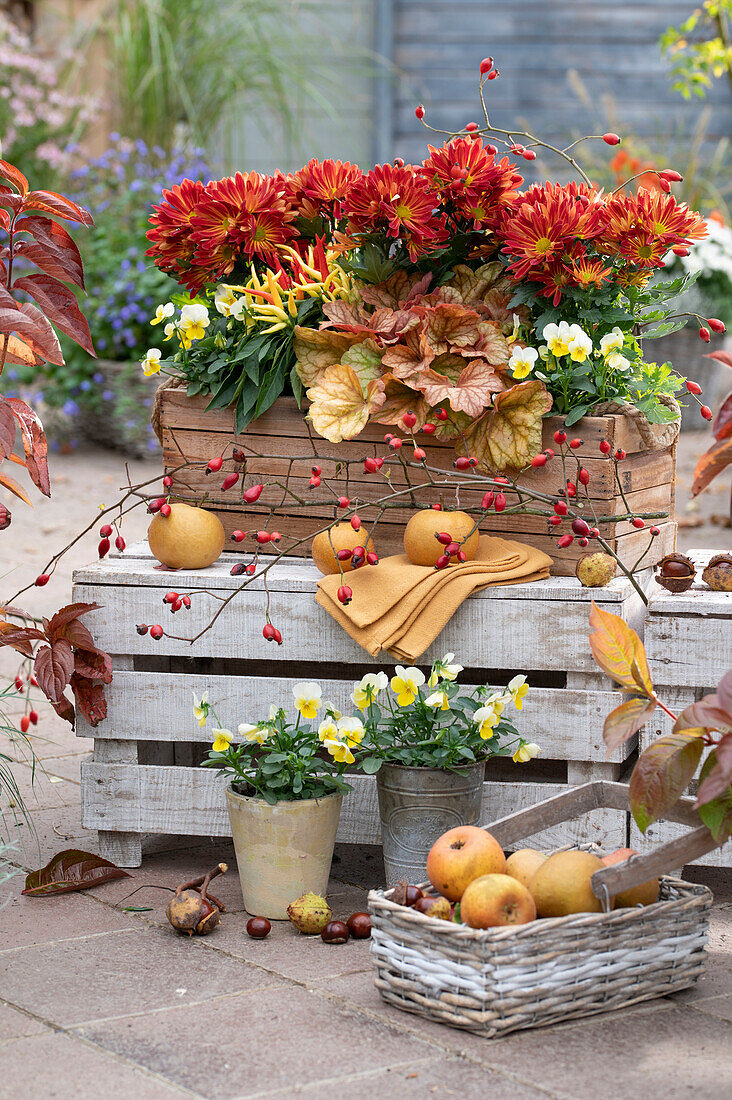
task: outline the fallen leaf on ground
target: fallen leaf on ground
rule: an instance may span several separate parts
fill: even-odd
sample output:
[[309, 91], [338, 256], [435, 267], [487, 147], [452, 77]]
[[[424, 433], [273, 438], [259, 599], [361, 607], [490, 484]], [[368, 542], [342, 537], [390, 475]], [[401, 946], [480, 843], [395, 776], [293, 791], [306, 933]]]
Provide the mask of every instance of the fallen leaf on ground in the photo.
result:
[[69, 849], [56, 854], [44, 868], [28, 873], [22, 894], [30, 896], [49, 896], [87, 889], [118, 878], [130, 877], [128, 873], [100, 856], [75, 849]]

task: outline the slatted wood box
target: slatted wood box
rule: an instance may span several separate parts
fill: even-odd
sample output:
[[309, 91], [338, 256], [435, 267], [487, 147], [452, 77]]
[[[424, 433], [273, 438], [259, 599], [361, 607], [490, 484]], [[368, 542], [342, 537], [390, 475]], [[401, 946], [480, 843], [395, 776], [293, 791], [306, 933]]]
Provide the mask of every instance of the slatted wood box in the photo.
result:
[[[272, 506], [278, 513], [270, 526], [285, 535], [282, 545], [296, 556], [306, 555], [312, 536], [334, 518], [334, 497], [343, 493], [353, 500], [376, 501], [387, 492], [380, 477], [364, 475], [362, 463], [366, 455], [383, 454], [386, 426], [370, 423], [357, 438], [334, 446], [312, 432], [293, 398], [281, 398], [236, 440], [249, 457], [244, 485], [271, 481], [255, 505], [245, 505], [241, 499], [242, 483], [223, 494], [219, 488], [224, 477], [209, 477], [201, 470], [183, 470], [173, 479], [176, 498], [204, 504], [219, 515], [228, 535], [237, 528], [249, 531], [263, 525]], [[635, 427], [626, 416], [613, 415], [585, 418], [571, 430], [585, 441], [577, 455], [590, 473], [588, 519], [593, 527], [596, 518], [606, 517], [597, 525], [626, 565], [633, 565], [648, 545], [649, 533], [612, 518], [628, 511], [667, 514], [670, 519], [657, 521], [661, 530], [644, 561], [650, 566], [674, 549], [675, 446], [652, 452], [645, 450]], [[232, 409], [206, 411], [207, 398], [186, 396], [184, 389], [162, 390], [161, 422], [166, 473], [174, 470], [184, 460], [205, 463], [218, 454], [232, 454], [230, 444], [234, 437]], [[541, 549], [554, 559], [554, 575], [574, 575], [577, 559], [585, 552], [576, 541], [563, 551], [556, 544], [565, 527], [550, 528], [544, 516], [489, 513], [480, 525], [487, 533], [515, 537]], [[375, 545], [382, 555], [403, 552], [403, 528], [412, 513], [410, 498], [405, 495], [403, 508], [391, 508], [380, 518], [375, 535]], [[421, 470], [409, 470], [412, 484], [427, 486], [415, 492], [415, 500], [478, 511], [483, 491], [462, 490], [458, 501], [454, 490], [427, 485], [428, 478]], [[542, 469], [531, 470], [521, 481], [527, 487], [556, 495], [566, 478], [576, 477], [577, 465], [569, 461], [565, 475], [558, 457]], [[420, 435], [430, 466], [452, 471], [455, 444]], [[598, 448], [602, 439], [628, 454], [619, 471], [627, 506], [616, 483], [613, 464]], [[553, 446], [553, 433], [564, 426], [560, 417], [545, 420], [543, 447]], [[323, 485], [315, 490], [308, 485], [314, 462], [322, 468]], [[402, 467], [392, 468], [391, 485], [400, 489], [407, 485]], [[377, 518], [376, 508], [358, 504], [365, 522]], [[245, 552], [252, 544], [248, 540], [238, 546]], [[509, 505], [517, 501], [514, 495], [508, 494]], [[223, 472], [234, 468], [230, 462]]]
[[[241, 583], [229, 573], [236, 556], [226, 555], [210, 569], [173, 574], [157, 570], [145, 543], [75, 573], [73, 599], [103, 605], [86, 619], [99, 645], [113, 655], [114, 681], [107, 689], [109, 716], [94, 730], [80, 720], [78, 735], [94, 738], [94, 761], [82, 765], [82, 820], [85, 827], [99, 830], [102, 853], [125, 866], [140, 865], [142, 834], [229, 835], [223, 780], [199, 765], [210, 743], [210, 733], [198, 726], [192, 711], [192, 694], [208, 689], [223, 724], [230, 729], [266, 714], [271, 702], [290, 704], [292, 684], [313, 678], [345, 713], [353, 713], [349, 696], [353, 683], [367, 670], [394, 667], [389, 657], [370, 658], [313, 600], [318, 575], [310, 562], [292, 558], [283, 559], [268, 572], [271, 619], [283, 631], [284, 645], [263, 642], [261, 635], [265, 597], [260, 579], [228, 603], [215, 624], [195, 645], [165, 638], [159, 642], [137, 634], [134, 624], [163, 622], [171, 631], [191, 638], [204, 627], [224, 597]], [[419, 663], [423, 666], [450, 650], [468, 667], [460, 678], [467, 683], [505, 684], [516, 672], [528, 673], [531, 689], [518, 720], [523, 736], [542, 745], [542, 756], [526, 765], [514, 765], [510, 759], [488, 762], [484, 790], [484, 821], [496, 819], [589, 779], [615, 779], [625, 772], [635, 745], [628, 743], [608, 763], [602, 739], [603, 716], [619, 701], [610, 681], [598, 674], [587, 640], [590, 599], [640, 628], [644, 605], [624, 578], [598, 590], [583, 589], [575, 579], [551, 578], [545, 581], [487, 590], [466, 601]], [[352, 793], [345, 799], [338, 837], [343, 842], [380, 843], [380, 830], [374, 777], [354, 776]], [[551, 830], [535, 842], [549, 846], [590, 839], [613, 848], [627, 843], [627, 813], [600, 809], [589, 817]], [[161, 600], [171, 585], [192, 595], [192, 609], [172, 617]]]
[[[697, 567], [697, 580], [686, 593], [672, 594], [652, 580], [648, 588], [649, 604], [646, 616], [644, 640], [650, 671], [658, 697], [676, 714], [703, 696], [713, 692], [722, 676], [732, 668], [732, 593], [713, 592], [701, 580], [701, 571], [716, 551], [693, 550], [688, 553]], [[652, 825], [644, 836], [631, 820], [631, 846], [643, 852], [689, 831], [684, 826], [665, 821]], [[659, 736], [670, 732], [674, 722], [658, 707], [652, 721], [640, 732], [640, 748], [645, 748]], [[732, 867], [732, 846], [728, 844], [693, 861], [703, 864], [722, 867]]]

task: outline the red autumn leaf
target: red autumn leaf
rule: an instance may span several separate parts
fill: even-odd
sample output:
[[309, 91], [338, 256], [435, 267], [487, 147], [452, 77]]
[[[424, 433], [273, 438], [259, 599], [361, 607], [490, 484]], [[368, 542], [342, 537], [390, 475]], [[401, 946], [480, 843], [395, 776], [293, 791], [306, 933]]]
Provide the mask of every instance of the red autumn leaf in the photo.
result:
[[725, 400], [719, 410], [713, 424], [713, 434], [718, 441], [732, 437], [732, 393]]
[[45, 634], [33, 627], [19, 627], [9, 622], [0, 622], [0, 646], [10, 646], [27, 657], [31, 657], [33, 653], [33, 640], [46, 640]]
[[643, 695], [633, 695], [609, 713], [605, 720], [603, 730], [603, 738], [607, 748], [607, 754], [609, 758], [617, 747], [626, 741], [638, 731], [650, 717], [656, 706], [655, 700]]
[[75, 713], [74, 706], [64, 693], [59, 701], [50, 703], [54, 710], [62, 719], [70, 723], [73, 729], [75, 722]]
[[704, 357], [713, 359], [720, 362], [728, 367], [732, 367], [732, 353], [725, 351], [714, 351], [716, 352], [707, 353]]
[[716, 693], [719, 699], [721, 704], [728, 713], [732, 713], [732, 669], [722, 677], [718, 684]]
[[78, 709], [90, 724], [95, 728], [107, 715], [107, 706], [103, 686], [100, 682], [87, 679], [74, 672], [70, 682]]
[[26, 302], [18, 304], [4, 287], [0, 286], [0, 333], [22, 333], [23, 341], [39, 359], [44, 359], [56, 365], [63, 365], [64, 361], [57, 335], [49, 321], [35, 305]]
[[728, 733], [717, 745], [705, 762], [701, 775], [701, 779], [695, 804], [697, 808], [723, 794], [732, 782], [732, 733]]
[[18, 398], [8, 398], [7, 402], [20, 426], [27, 468], [30, 476], [34, 483], [45, 496], [51, 497], [50, 481], [47, 461], [47, 441], [41, 420], [27, 403]]
[[17, 336], [5, 334], [8, 341], [6, 357], [6, 362], [10, 364], [17, 364], [35, 367], [43, 361], [43, 357], [36, 355], [29, 343]]
[[653, 693], [653, 685], [648, 668], [644, 647], [637, 633], [618, 616], [599, 608], [593, 600], [589, 619], [593, 632], [589, 639], [594, 659], [601, 669], [619, 684], [622, 690], [651, 697]]
[[674, 732], [700, 727], [710, 730], [716, 730], [732, 728], [732, 714], [725, 707], [717, 694], [710, 694], [686, 708], [678, 717], [673, 728]]
[[0, 484], [6, 488], [12, 493], [31, 507], [33, 507], [31, 500], [23, 488], [12, 478], [8, 475], [0, 472]]
[[0, 458], [8, 458], [13, 451], [16, 433], [16, 425], [15, 418], [10, 408], [4, 398], [0, 394]]
[[108, 654], [98, 651], [76, 650], [74, 656], [74, 672], [79, 676], [89, 680], [100, 681], [107, 684], [112, 682], [112, 662]]
[[406, 308], [424, 294], [432, 281], [431, 273], [422, 276], [419, 272], [408, 273], [401, 269], [383, 282], [376, 285], [365, 284], [360, 289], [362, 300], [372, 305], [393, 309]]
[[74, 659], [71, 646], [65, 639], [58, 639], [50, 646], [43, 646], [37, 651], [35, 660], [34, 671], [40, 687], [49, 700], [55, 702], [60, 699], [74, 671]]
[[27, 194], [29, 189], [28, 181], [22, 172], [16, 167], [10, 163], [4, 160], [0, 160], [0, 178], [3, 178], [16, 187], [19, 192], [23, 195]]
[[50, 322], [76, 342], [89, 354], [96, 357], [87, 321], [80, 309], [74, 292], [58, 280], [47, 274], [38, 273], [16, 279], [13, 289], [22, 289], [34, 298]]
[[453, 345], [466, 346], [474, 344], [478, 338], [477, 326], [480, 320], [479, 315], [473, 310], [465, 306], [454, 304], [441, 304], [425, 312], [427, 322], [426, 331], [427, 340], [437, 355], [456, 350]]
[[123, 877], [130, 877], [128, 873], [100, 856], [79, 850], [71, 849], [56, 854], [45, 867], [28, 874], [22, 894], [29, 896], [49, 896], [83, 890]]
[[396, 378], [405, 379], [430, 367], [435, 357], [435, 353], [428, 342], [425, 334], [417, 329], [413, 329], [405, 334], [400, 342], [387, 348], [384, 353], [382, 359], [383, 367], [391, 371]]
[[700, 459], [695, 469], [692, 490], [692, 496], [696, 496], [723, 470], [732, 462], [732, 438], [725, 438], [716, 442], [709, 449]]
[[8, 207], [16, 213], [19, 213], [23, 208], [23, 197], [8, 187], [4, 186], [0, 186], [0, 204]]
[[71, 200], [59, 194], [44, 190], [29, 191], [25, 198], [23, 206], [24, 210], [33, 210], [54, 215], [70, 221], [78, 222], [85, 226], [90, 227], [94, 225], [93, 218], [88, 211]]
[[[60, 629], [70, 624], [81, 616], [89, 613], [94, 610], [99, 609], [101, 605], [94, 603], [88, 603], [78, 602], [67, 605], [56, 612], [52, 617], [49, 624], [49, 635], [51, 639], [54, 639]], [[93, 649], [96, 647], [89, 647]]]
[[[49, 273], [84, 288], [83, 264], [79, 250], [74, 240], [65, 228], [51, 219], [39, 216], [28, 216], [17, 220], [15, 227], [16, 233], [27, 232], [33, 237], [34, 241], [17, 240], [16, 247], [18, 253], [24, 255]], [[67, 274], [62, 274], [53, 268], [58, 267]]]
[[[717, 757], [719, 746], [708, 755], [702, 768], [697, 803], [700, 818], [710, 831], [716, 841], [720, 844], [724, 843], [732, 833], [732, 787], [727, 779], [724, 783], [720, 780], [718, 772], [719, 764]], [[705, 792], [716, 789], [716, 793], [707, 800]]]
[[443, 403], [448, 403], [454, 412], [463, 412], [472, 418], [478, 418], [490, 403], [492, 395], [500, 393], [505, 385], [495, 369], [482, 359], [470, 359], [464, 367], [465, 360], [456, 355], [446, 354], [435, 359], [432, 367], [416, 376], [413, 382], [424, 394], [426, 400], [433, 408]]
[[631, 811], [636, 822], [643, 833], [655, 821], [663, 817], [683, 793], [694, 775], [703, 751], [702, 730], [688, 730], [678, 733], [673, 733], [660, 737], [641, 754], [632, 774], [629, 786], [629, 799]]

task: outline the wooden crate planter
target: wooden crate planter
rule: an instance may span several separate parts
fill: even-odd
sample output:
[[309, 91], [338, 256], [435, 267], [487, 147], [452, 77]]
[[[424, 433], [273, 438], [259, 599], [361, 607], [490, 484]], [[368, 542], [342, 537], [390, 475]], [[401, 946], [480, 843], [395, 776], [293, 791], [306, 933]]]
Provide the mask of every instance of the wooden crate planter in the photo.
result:
[[[279, 398], [270, 411], [252, 423], [238, 439], [238, 445], [257, 454], [248, 461], [246, 484], [277, 479], [308, 503], [298, 508], [281, 488], [269, 486], [254, 506], [236, 503], [236, 491], [220, 493], [220, 478], [207, 477], [203, 471], [182, 471], [173, 488], [178, 498], [198, 502], [208, 493], [206, 505], [220, 517], [228, 535], [237, 528], [248, 530], [264, 520], [271, 506], [277, 505], [276, 528], [291, 541], [284, 542], [296, 556], [306, 555], [312, 535], [334, 517], [333, 494], [324, 486], [315, 491], [307, 486], [315, 460], [322, 467], [324, 479], [338, 476], [343, 492], [354, 498], [373, 499], [381, 494], [377, 477], [364, 475], [360, 462], [350, 468], [355, 477], [347, 481], [345, 469], [338, 473], [338, 462], [363, 459], [368, 454], [383, 453], [385, 426], [371, 423], [355, 440], [334, 445], [311, 433], [293, 398]], [[590, 473], [591, 498], [597, 515], [611, 517], [628, 511], [614, 480], [613, 464], [598, 450], [601, 439], [628, 453], [620, 467], [623, 490], [632, 511], [669, 513], [669, 519], [658, 523], [661, 530], [645, 560], [649, 566], [674, 549], [675, 446], [652, 452], [646, 451], [632, 422], [622, 415], [586, 418], [571, 430], [585, 440], [580, 459]], [[234, 437], [232, 409], [206, 411], [207, 398], [188, 398], [183, 389], [163, 390], [161, 416], [165, 467], [168, 472], [185, 460], [204, 462], [219, 454]], [[576, 541], [566, 550], [558, 550], [556, 532], [549, 533], [546, 519], [539, 515], [488, 515], [480, 526], [485, 532], [517, 538], [552, 555], [555, 575], [573, 575], [577, 559], [585, 552]], [[648, 532], [635, 530], [627, 521], [607, 521], [599, 529], [627, 565], [633, 564], [648, 544]], [[402, 531], [411, 513], [407, 497], [404, 509], [390, 509], [379, 522], [374, 541], [381, 555], [403, 552]], [[554, 494], [562, 487], [562, 466], [558, 461], [528, 473], [521, 483]], [[433, 439], [425, 442], [430, 465], [451, 471], [455, 455], [453, 443]], [[455, 504], [455, 493], [429, 488], [416, 494], [420, 502]], [[559, 417], [545, 420], [543, 446], [553, 445], [553, 432], [563, 426]], [[460, 492], [460, 506], [478, 509], [483, 491]], [[400, 488], [406, 485], [401, 468], [392, 472], [392, 484]], [[426, 475], [417, 470], [409, 472], [413, 484], [424, 484]], [[359, 509], [364, 519], [375, 518], [375, 510], [365, 507]], [[248, 549], [247, 542], [238, 545], [241, 552]]]
[[[698, 568], [697, 583], [686, 593], [672, 594], [653, 582], [649, 588], [650, 604], [647, 611], [644, 638], [650, 672], [659, 696], [676, 714], [704, 695], [714, 692], [721, 677], [732, 668], [732, 593], [712, 592], [701, 580], [701, 570], [715, 551], [693, 550], [689, 554]], [[631, 821], [631, 845], [643, 851], [686, 832], [683, 826], [664, 821], [651, 826], [645, 835]], [[640, 747], [644, 748], [659, 736], [670, 732], [673, 724], [668, 716], [657, 707], [651, 723], [640, 732]], [[732, 844], [699, 857], [695, 862], [715, 866], [732, 867]]]
[[[109, 716], [94, 730], [80, 720], [78, 736], [94, 738], [94, 760], [82, 766], [82, 820], [85, 827], [99, 830], [102, 853], [127, 866], [140, 865], [142, 834], [230, 835], [221, 778], [198, 765], [208, 746], [211, 733], [199, 727], [192, 713], [192, 693], [208, 689], [224, 725], [232, 729], [267, 712], [270, 702], [290, 703], [292, 683], [317, 678], [328, 697], [349, 714], [351, 686], [366, 671], [395, 664], [387, 655], [371, 658], [313, 601], [317, 574], [311, 563], [293, 558], [281, 560], [269, 573], [270, 615], [283, 631], [284, 645], [264, 644], [261, 635], [264, 605], [262, 582], [258, 580], [227, 605], [214, 627], [194, 645], [165, 638], [158, 643], [136, 633], [135, 623], [169, 622], [161, 600], [171, 583], [170, 574], [158, 571], [145, 543], [75, 573], [73, 599], [103, 605], [87, 618], [98, 644], [113, 655], [114, 679], [108, 690]], [[488, 762], [484, 791], [484, 820], [492, 820], [591, 779], [618, 779], [635, 747], [628, 742], [607, 762], [602, 737], [603, 719], [619, 698], [610, 681], [597, 673], [588, 642], [590, 599], [641, 629], [644, 605], [624, 578], [603, 589], [584, 590], [575, 579], [552, 578], [531, 584], [488, 589], [467, 600], [419, 663], [424, 666], [449, 650], [468, 666], [461, 680], [504, 684], [517, 671], [528, 673], [531, 689], [519, 721], [522, 735], [541, 744], [542, 757], [524, 766], [507, 761]], [[176, 589], [194, 593], [192, 608], [173, 619], [174, 632], [192, 637], [208, 622], [218, 603], [208, 592], [224, 595], [241, 582], [229, 574], [234, 555], [226, 555], [209, 569], [175, 575]], [[338, 837], [343, 842], [379, 843], [380, 833], [374, 777], [355, 776], [353, 792], [345, 799]], [[627, 843], [627, 813], [601, 809], [591, 817], [550, 830], [533, 840], [546, 847], [591, 839], [613, 848]]]

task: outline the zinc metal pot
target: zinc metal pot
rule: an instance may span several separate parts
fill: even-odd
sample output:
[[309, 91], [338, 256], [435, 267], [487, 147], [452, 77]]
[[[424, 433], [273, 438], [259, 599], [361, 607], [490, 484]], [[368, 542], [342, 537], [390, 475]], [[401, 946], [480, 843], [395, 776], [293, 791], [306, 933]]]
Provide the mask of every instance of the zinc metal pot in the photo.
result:
[[482, 811], [482, 792], [485, 768], [485, 760], [456, 771], [388, 764], [383, 764], [377, 774], [377, 784], [385, 870], [387, 884], [392, 885], [402, 879], [415, 884], [425, 880], [427, 855], [434, 842], [448, 829], [465, 824], [479, 825]]
[[343, 795], [336, 792], [319, 799], [284, 801], [271, 805], [263, 799], [242, 795], [227, 787], [226, 797], [244, 904], [250, 914], [278, 920], [287, 919], [287, 906], [308, 890], [324, 897], [326, 892]]

